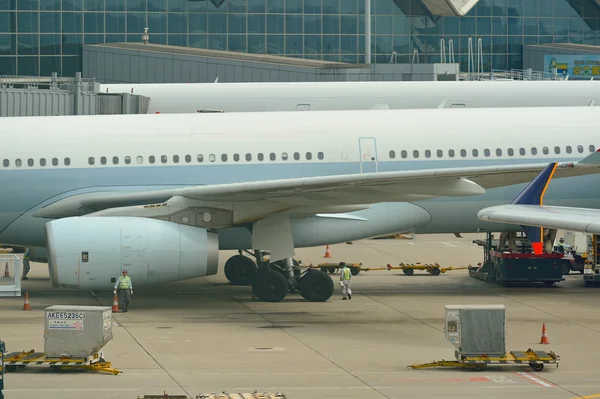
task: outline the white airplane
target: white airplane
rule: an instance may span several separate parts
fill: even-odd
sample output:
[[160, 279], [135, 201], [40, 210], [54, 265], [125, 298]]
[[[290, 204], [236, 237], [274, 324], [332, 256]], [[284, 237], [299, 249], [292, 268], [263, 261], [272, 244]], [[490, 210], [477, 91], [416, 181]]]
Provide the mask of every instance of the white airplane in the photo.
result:
[[[47, 259], [42, 254], [37, 260], [48, 261], [52, 286], [109, 291], [123, 267], [128, 269], [136, 287], [216, 274], [219, 249], [254, 250], [256, 261], [240, 254], [228, 259], [224, 272], [233, 283], [250, 283], [257, 298], [278, 302], [292, 289], [311, 301], [326, 301], [334, 291], [331, 277], [315, 270], [302, 274], [293, 265], [294, 248], [324, 245], [410, 231], [416, 234], [520, 230], [519, 226], [481, 221], [476, 214], [484, 208], [505, 203], [551, 161], [559, 162], [555, 183], [545, 196], [558, 205], [600, 208], [600, 193], [589, 189], [597, 183], [600, 170], [597, 133], [600, 129], [600, 109], [593, 107], [555, 108], [435, 109], [408, 110], [235, 113], [0, 118], [0, 182], [0, 242], [30, 247], [34, 262], [36, 249], [47, 249]], [[264, 264], [260, 251], [270, 251], [270, 265]]]
[[147, 113], [245, 112], [386, 109], [515, 107], [556, 106], [585, 106], [595, 103], [600, 104], [600, 82], [592, 81], [480, 81], [466, 82], [455, 81], [451, 82], [322, 82], [278, 83], [216, 83], [174, 84], [100, 84], [100, 93], [131, 93], [151, 98]]

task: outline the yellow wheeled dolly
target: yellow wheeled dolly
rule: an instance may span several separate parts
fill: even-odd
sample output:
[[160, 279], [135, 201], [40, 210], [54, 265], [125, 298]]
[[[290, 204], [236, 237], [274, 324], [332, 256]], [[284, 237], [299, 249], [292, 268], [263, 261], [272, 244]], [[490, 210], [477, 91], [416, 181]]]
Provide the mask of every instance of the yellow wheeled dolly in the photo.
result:
[[545, 364], [556, 364], [557, 368], [561, 357], [552, 350], [548, 352], [542, 351], [536, 351], [529, 349], [526, 351], [515, 351], [509, 352], [505, 357], [489, 357], [485, 356], [473, 357], [464, 357], [456, 353], [457, 360], [453, 361], [444, 360], [421, 364], [415, 364], [407, 367], [417, 369], [443, 367], [461, 368], [475, 370], [485, 369], [489, 365], [529, 365], [535, 371], [542, 371]]
[[425, 264], [418, 263], [414, 264], [406, 264], [402, 263], [398, 266], [391, 266], [389, 263], [387, 266], [387, 270], [402, 270], [406, 275], [411, 276], [414, 274], [414, 270], [424, 270], [428, 273], [435, 276], [439, 275], [448, 271], [457, 270], [465, 270], [469, 267], [441, 267], [441, 265], [437, 263]]
[[32, 350], [27, 352], [16, 352], [4, 354], [4, 368], [6, 372], [14, 372], [20, 368], [24, 368], [28, 366], [49, 366], [54, 369], [73, 370], [86, 370], [110, 373], [116, 375], [123, 372], [113, 368], [110, 362], [106, 362], [100, 354], [95, 354], [86, 358], [49, 358], [43, 353]]

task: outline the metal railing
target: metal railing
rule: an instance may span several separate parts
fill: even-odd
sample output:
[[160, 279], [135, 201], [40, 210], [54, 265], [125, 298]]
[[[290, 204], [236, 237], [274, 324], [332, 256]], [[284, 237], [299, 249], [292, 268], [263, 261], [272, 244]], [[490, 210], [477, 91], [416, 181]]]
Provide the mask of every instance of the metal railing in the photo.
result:
[[94, 91], [95, 78], [81, 78], [79, 72], [77, 77], [58, 77], [56, 72], [51, 75], [53, 76], [28, 76], [6, 75], [0, 75], [0, 88], [41, 88], [53, 90], [72, 89], [80, 84], [84, 92], [85, 91]]

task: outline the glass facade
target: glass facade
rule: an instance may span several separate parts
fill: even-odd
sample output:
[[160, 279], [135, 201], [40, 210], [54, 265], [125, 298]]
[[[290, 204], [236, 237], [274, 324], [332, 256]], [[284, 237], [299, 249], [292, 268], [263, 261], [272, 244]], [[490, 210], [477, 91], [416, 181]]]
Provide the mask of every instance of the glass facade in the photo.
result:
[[[39, 75], [46, 76], [55, 71], [61, 76], [74, 76], [76, 71], [81, 71], [82, 45], [118, 42], [140, 42], [144, 28], [148, 26], [151, 43], [348, 62], [364, 62], [365, 47], [365, 0], [0, 0], [0, 74]], [[389, 62], [391, 54], [395, 50], [397, 62], [410, 62], [414, 49], [418, 50], [419, 62], [440, 62], [440, 38], [453, 39], [455, 59], [461, 63], [462, 70], [467, 70], [468, 38], [473, 37], [473, 50], [477, 50], [476, 40], [481, 37], [484, 69], [522, 68], [522, 48], [524, 44], [567, 43], [600, 44], [600, 7], [595, 0], [482, 0], [464, 17], [433, 16], [420, 0], [371, 0], [372, 62]]]

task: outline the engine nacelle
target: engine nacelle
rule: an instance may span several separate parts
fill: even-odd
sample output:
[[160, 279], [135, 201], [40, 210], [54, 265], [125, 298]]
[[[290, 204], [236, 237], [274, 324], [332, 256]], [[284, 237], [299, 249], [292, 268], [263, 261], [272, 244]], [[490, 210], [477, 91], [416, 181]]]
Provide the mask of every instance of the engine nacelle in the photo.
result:
[[59, 287], [98, 290], [112, 290], [123, 269], [127, 269], [134, 288], [145, 285], [169, 282], [217, 274], [218, 267], [218, 237], [216, 233], [210, 232], [205, 229], [152, 219], [131, 217], [72, 217], [52, 221], [45, 225], [49, 271], [53, 287]]

